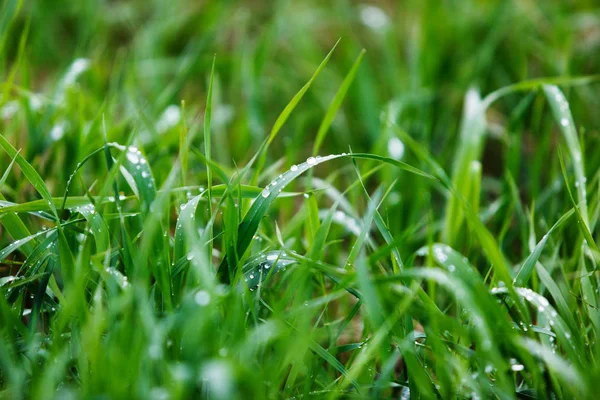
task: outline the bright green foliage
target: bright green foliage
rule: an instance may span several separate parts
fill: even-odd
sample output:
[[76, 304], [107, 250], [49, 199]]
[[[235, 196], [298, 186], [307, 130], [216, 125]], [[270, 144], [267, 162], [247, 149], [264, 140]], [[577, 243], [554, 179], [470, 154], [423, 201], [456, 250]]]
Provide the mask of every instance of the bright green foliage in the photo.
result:
[[350, 398], [569, 399], [595, 398], [600, 368], [600, 326], [598, 224], [600, 213], [599, 15], [596, 2], [450, 1], [359, 2], [285, 1], [257, 2], [204, 1], [5, 1], [0, 6], [0, 399], [138, 398], [143, 399]]

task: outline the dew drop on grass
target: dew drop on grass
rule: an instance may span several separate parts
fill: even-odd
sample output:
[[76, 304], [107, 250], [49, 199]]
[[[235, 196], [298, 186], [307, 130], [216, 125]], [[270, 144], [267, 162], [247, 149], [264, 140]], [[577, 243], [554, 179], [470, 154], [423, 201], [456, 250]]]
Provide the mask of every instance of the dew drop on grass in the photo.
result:
[[139, 150], [135, 147], [129, 147], [129, 149], [127, 153], [127, 157], [129, 161], [133, 164], [138, 164], [142, 158], [140, 156], [141, 154]]
[[316, 164], [317, 159], [313, 157], [309, 157], [306, 161], [308, 165], [312, 165]]
[[514, 364], [512, 365], [511, 366], [511, 370], [517, 372], [524, 370], [524, 365], [520, 364]]
[[270, 193], [270, 191], [265, 189], [266, 190], [263, 190], [261, 195], [262, 195], [263, 198], [265, 198], [269, 197]]
[[567, 126], [569, 125], [569, 122], [567, 118], [562, 118], [560, 122], [562, 126], [566, 127]]
[[296, 171], [298, 168], [298, 166], [296, 165], [292, 165], [290, 168], [291, 171]]
[[269, 261], [273, 261], [277, 260], [278, 256], [273, 254], [269, 255], [267, 257], [268, 262]]

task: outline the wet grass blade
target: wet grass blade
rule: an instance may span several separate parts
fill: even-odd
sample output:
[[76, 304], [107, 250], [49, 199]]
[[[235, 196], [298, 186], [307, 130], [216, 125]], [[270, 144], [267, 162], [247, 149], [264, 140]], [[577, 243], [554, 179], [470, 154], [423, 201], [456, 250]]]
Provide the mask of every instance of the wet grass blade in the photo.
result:
[[561, 90], [557, 86], [551, 85], [544, 85], [543, 88], [547, 99], [551, 107], [554, 116], [566, 141], [572, 161], [573, 167], [575, 174], [575, 183], [580, 211], [583, 219], [589, 230], [589, 221], [587, 203], [586, 180], [581, 147], [577, 135], [574, 122], [570, 111], [569, 104]]
[[481, 97], [475, 89], [470, 89], [466, 95], [460, 131], [460, 143], [457, 156], [454, 161], [452, 177], [452, 185], [457, 195], [449, 198], [447, 203], [443, 234], [444, 242], [450, 245], [460, 242], [459, 233], [464, 220], [464, 212], [458, 196], [467, 199], [473, 198], [472, 191], [474, 184], [470, 171], [471, 165], [474, 161], [480, 161], [483, 139], [486, 127], [485, 111]]
[[43, 180], [36, 170], [28, 163], [6, 139], [1, 133], [0, 136], [0, 145], [11, 158], [16, 160], [17, 163], [25, 176], [41, 196], [47, 203], [57, 222], [59, 219], [56, 208], [54, 204], [50, 193]]
[[[348, 157], [375, 160], [385, 162], [422, 176], [431, 177], [430, 175], [407, 164], [391, 159], [384, 157], [362, 153], [356, 154], [343, 154], [337, 155], [309, 157], [306, 162], [298, 165], [293, 165], [289, 170], [278, 177], [269, 184], [254, 201], [241, 223], [239, 228], [238, 235], [237, 252], [240, 257], [245, 253], [253, 238], [264, 215], [269, 207], [288, 184], [309, 169], [324, 162], [343, 157]], [[225, 283], [230, 283], [234, 274], [230, 274], [228, 261], [226, 257], [219, 267], [218, 274], [220, 280]]]
[[212, 98], [213, 84], [215, 68], [216, 56], [213, 59], [209, 83], [204, 120], [204, 136], [205, 156], [207, 163], [208, 206], [209, 215], [212, 215], [212, 173], [210, 165], [212, 161], [211, 146], [211, 129], [212, 107]]

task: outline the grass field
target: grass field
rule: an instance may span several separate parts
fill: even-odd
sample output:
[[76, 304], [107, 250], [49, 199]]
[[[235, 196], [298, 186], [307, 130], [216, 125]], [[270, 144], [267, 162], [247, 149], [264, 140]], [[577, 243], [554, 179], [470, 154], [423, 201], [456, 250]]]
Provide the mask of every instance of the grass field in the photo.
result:
[[596, 1], [341, 1], [99, 1], [3, 0], [0, 10], [0, 399], [229, 399], [382, 398], [419, 399], [594, 399], [600, 374], [599, 247], [600, 167], [600, 7]]

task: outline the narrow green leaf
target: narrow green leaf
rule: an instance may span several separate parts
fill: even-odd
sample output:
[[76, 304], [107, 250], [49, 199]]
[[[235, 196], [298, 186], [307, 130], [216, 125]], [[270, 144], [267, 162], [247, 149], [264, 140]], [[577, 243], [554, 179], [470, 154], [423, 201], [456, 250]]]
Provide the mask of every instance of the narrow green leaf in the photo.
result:
[[328, 109], [324, 118], [319, 127], [313, 147], [313, 156], [316, 156], [334, 118], [338, 111], [347, 92], [355, 77], [366, 50], [363, 49], [352, 66], [349, 72], [343, 81]]
[[571, 209], [560, 218], [541, 239], [536, 246], [531, 254], [526, 259], [514, 280], [514, 284], [517, 286], [522, 286], [526, 284], [530, 277], [548, 239], [550, 234], [553, 232], [572, 216], [575, 211]]
[[36, 171], [17, 151], [5, 138], [4, 136], [0, 134], [0, 144], [10, 157], [16, 159], [16, 161], [25, 176], [38, 192], [47, 203], [56, 220], [59, 221], [59, 219], [56, 208], [53, 202], [49, 191], [40, 175]]
[[282, 127], [285, 123], [294, 109], [308, 90], [313, 82], [325, 67], [332, 55], [340, 40], [339, 38], [338, 40], [322, 62], [317, 68], [309, 80], [294, 96], [277, 118], [272, 128], [265, 144], [260, 150], [260, 157], [256, 169], [253, 181], [254, 185], [257, 181], [260, 173], [266, 161], [266, 157], [268, 148], [279, 132]]

